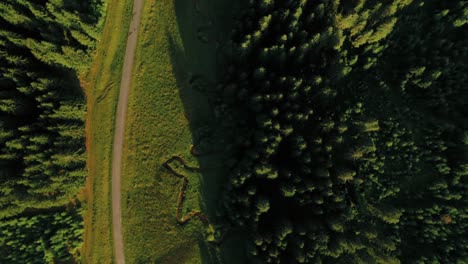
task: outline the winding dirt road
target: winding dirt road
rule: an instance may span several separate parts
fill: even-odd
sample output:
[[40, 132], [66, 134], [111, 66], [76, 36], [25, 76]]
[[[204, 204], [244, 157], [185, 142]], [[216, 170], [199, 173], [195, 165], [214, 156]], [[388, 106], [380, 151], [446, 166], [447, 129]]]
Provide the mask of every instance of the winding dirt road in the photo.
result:
[[122, 228], [121, 199], [121, 177], [122, 159], [125, 131], [125, 124], [128, 104], [128, 100], [131, 83], [132, 73], [137, 42], [138, 30], [141, 18], [144, 0], [134, 0], [133, 7], [132, 18], [129, 29], [122, 73], [119, 98], [117, 109], [113, 146], [112, 161], [112, 214], [113, 236], [115, 263], [120, 264], [125, 264]]

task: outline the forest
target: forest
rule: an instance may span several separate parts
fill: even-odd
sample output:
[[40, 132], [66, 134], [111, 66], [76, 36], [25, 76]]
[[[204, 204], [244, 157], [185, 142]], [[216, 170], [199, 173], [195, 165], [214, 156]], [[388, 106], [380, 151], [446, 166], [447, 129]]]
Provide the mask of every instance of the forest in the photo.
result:
[[95, 47], [101, 20], [102, 3], [98, 0], [77, 1], [61, 0], [3, 0], [0, 4], [0, 196], [0, 263], [76, 263], [79, 259], [79, 251], [82, 241], [82, 209], [77, 196], [84, 183], [86, 175], [85, 157], [84, 125], [86, 110], [85, 98], [77, 75], [89, 66], [91, 59], [91, 52]]
[[468, 263], [468, 1], [408, 0], [381, 1], [371, 0], [250, 0], [234, 30], [224, 55], [229, 64], [218, 87], [217, 113], [231, 143], [228, 148], [236, 154], [225, 161], [229, 173], [219, 211], [221, 217], [228, 220], [231, 227], [249, 234], [248, 254], [253, 263]]
[[[214, 227], [245, 234], [248, 263], [468, 263], [468, 2], [464, 0], [247, 0], [229, 39], [218, 42], [223, 65], [218, 85], [206, 84], [196, 78], [189, 81], [190, 87], [210, 93], [214, 99], [217, 130], [225, 132], [222, 145], [213, 138], [191, 148], [194, 155], [201, 149], [226, 148], [223, 166], [228, 170], [214, 221], [197, 210], [181, 218], [187, 177], [173, 173], [183, 179], [181, 192], [174, 199], [177, 222], [182, 225], [196, 216], [211, 226], [211, 242], [222, 243], [221, 234]], [[87, 71], [100, 36], [106, 4], [104, 0], [1, 0], [0, 9], [0, 263], [80, 263], [83, 227], [81, 191], [87, 175], [85, 137], [86, 97], [80, 86], [80, 74]], [[203, 30], [197, 36], [203, 40]], [[196, 170], [184, 163], [186, 169]]]

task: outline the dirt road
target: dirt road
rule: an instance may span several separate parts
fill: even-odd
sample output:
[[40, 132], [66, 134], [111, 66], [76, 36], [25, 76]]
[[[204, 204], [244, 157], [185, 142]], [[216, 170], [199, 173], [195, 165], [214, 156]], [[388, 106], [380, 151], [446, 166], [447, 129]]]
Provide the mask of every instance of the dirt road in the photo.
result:
[[125, 130], [125, 124], [127, 111], [129, 92], [131, 85], [132, 73], [137, 42], [138, 30], [141, 18], [144, 0], [134, 0], [132, 18], [130, 25], [127, 42], [121, 80], [119, 99], [117, 109], [113, 146], [112, 163], [112, 213], [113, 235], [114, 249], [115, 263], [120, 264], [125, 264], [122, 228], [121, 201], [121, 180], [122, 154], [124, 142]]

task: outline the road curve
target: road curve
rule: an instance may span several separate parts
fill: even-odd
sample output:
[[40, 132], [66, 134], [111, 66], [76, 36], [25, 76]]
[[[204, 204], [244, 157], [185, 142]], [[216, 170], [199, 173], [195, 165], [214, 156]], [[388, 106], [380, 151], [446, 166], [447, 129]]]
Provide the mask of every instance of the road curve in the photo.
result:
[[129, 92], [131, 85], [132, 73], [137, 42], [138, 30], [141, 18], [144, 0], [134, 0], [133, 6], [132, 17], [129, 29], [122, 73], [115, 125], [112, 159], [112, 214], [113, 236], [115, 264], [125, 264], [123, 237], [122, 230], [121, 197], [121, 177], [122, 159], [125, 131], [125, 125], [128, 103]]

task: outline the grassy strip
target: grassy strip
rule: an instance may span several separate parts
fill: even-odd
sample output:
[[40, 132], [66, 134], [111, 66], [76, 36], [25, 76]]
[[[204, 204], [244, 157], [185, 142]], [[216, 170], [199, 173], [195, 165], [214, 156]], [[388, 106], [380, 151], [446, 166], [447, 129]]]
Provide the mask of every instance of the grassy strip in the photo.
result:
[[[179, 97], [177, 80], [172, 69], [170, 39], [174, 38], [181, 46], [181, 41], [178, 33], [173, 0], [149, 0], [145, 2], [134, 70], [135, 76], [129, 100], [129, 107], [127, 121], [126, 146], [124, 147], [123, 164], [122, 192], [124, 196], [122, 202], [125, 246], [127, 263], [201, 263], [201, 254], [195, 231], [203, 227], [200, 223], [191, 222], [184, 226], [178, 224], [175, 217], [178, 193], [182, 182], [160, 166], [174, 153], [186, 154], [191, 143], [191, 136], [188, 121], [184, 115], [184, 107]], [[191, 209], [199, 209], [197, 193], [198, 179], [196, 174], [189, 174], [190, 184], [187, 189], [186, 204]]]
[[84, 219], [85, 232], [82, 253], [82, 263], [112, 263], [113, 255], [112, 239], [111, 196], [111, 161], [114, 120], [120, 84], [121, 73], [128, 29], [130, 21], [133, 0], [118, 1], [114, 0], [109, 0], [106, 17], [101, 39], [97, 49], [92, 67], [86, 75], [82, 76], [81, 81], [87, 96], [88, 114], [86, 128], [89, 176], [87, 180], [85, 191], [86, 202], [85, 207], [86, 211]]
[[[227, 21], [217, 20], [217, 17], [230, 17], [232, 9], [228, 0], [224, 1], [201, 0], [197, 1], [165, 0], [146, 0], [144, 8], [134, 70], [133, 86], [130, 94], [125, 147], [123, 155], [123, 173], [122, 184], [123, 202], [123, 224], [127, 263], [216, 263], [243, 263], [234, 257], [230, 258], [232, 262], [224, 261], [220, 255], [203, 241], [203, 236], [206, 225], [194, 219], [183, 225], [178, 224], [176, 219], [178, 195], [183, 182], [161, 166], [174, 155], [182, 157], [190, 166], [203, 168], [201, 173], [178, 167], [180, 173], [188, 178], [182, 215], [200, 210], [209, 216], [213, 217], [223, 172], [222, 167], [216, 167], [220, 160], [219, 155], [210, 155], [210, 157], [195, 157], [190, 154], [190, 147], [196, 141], [192, 137], [200, 127], [214, 127], [214, 114], [208, 95], [191, 88], [189, 82], [193, 75], [201, 76], [214, 85], [216, 78], [216, 49], [221, 32], [225, 32]], [[235, 243], [227, 242], [231, 247]], [[219, 14], [220, 10], [227, 14]]]

